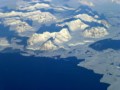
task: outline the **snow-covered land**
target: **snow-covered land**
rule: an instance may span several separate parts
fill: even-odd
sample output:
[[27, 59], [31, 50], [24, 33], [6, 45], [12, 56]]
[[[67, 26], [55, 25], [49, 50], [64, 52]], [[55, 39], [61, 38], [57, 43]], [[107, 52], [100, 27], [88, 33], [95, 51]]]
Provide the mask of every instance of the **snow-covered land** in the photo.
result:
[[80, 59], [85, 59], [84, 61], [78, 64], [78, 66], [93, 70], [95, 73], [102, 74], [103, 78], [99, 81], [110, 84], [110, 87], [108, 87], [108, 90], [120, 90], [120, 85], [119, 87], [120, 79], [120, 43], [120, 29], [119, 31], [120, 25], [120, 10], [115, 10], [120, 8], [119, 4], [120, 0], [107, 0], [103, 1], [99, 0], [90, 0], [92, 1], [86, 0], [70, 0], [67, 2], [62, 0], [62, 4], [60, 0], [54, 1], [56, 0], [17, 0], [15, 5], [8, 5], [6, 2], [9, 8], [3, 7], [5, 5], [0, 5], [0, 32], [1, 30], [0, 37], [0, 51], [3, 51], [8, 48], [12, 48], [14, 50], [19, 50], [24, 52], [24, 54], [29, 56], [31, 55], [38, 56], [53, 57], [60, 56], [60, 58], [64, 58], [74, 56]]

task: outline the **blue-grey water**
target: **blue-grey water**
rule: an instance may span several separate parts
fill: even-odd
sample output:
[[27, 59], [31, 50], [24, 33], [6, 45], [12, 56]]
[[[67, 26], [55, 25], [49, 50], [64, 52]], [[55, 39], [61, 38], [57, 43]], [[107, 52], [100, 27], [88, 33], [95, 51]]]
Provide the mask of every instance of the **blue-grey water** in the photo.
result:
[[90, 45], [89, 47], [95, 50], [100, 51], [107, 50], [107, 49], [120, 50], [120, 40], [114, 40], [110, 38], [108, 39], [106, 39], [98, 41]]
[[51, 58], [33, 57], [31, 56], [27, 57], [16, 54], [8, 53], [10, 54], [0, 54], [0, 90], [107, 90], [108, 85], [99, 82], [102, 75], [100, 75], [96, 74], [89, 70], [77, 66], [77, 65], [80, 61], [78, 60], [74, 57], [72, 57], [64, 59], [60, 59], [56, 60]]

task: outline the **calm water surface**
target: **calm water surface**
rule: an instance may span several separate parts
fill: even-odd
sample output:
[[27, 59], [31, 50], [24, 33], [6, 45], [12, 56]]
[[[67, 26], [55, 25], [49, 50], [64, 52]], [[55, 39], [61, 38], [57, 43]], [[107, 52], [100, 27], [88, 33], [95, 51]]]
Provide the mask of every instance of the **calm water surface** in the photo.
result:
[[107, 90], [108, 85], [100, 83], [99, 81], [102, 76], [94, 73], [93, 72], [83, 68], [79, 67], [77, 67], [77, 65], [80, 61], [73, 57], [64, 59], [60, 59], [56, 60], [50, 58], [46, 58], [38, 57], [40, 58], [32, 57], [33, 56], [28, 57], [22, 56], [18, 54], [0, 54], [0, 90]]

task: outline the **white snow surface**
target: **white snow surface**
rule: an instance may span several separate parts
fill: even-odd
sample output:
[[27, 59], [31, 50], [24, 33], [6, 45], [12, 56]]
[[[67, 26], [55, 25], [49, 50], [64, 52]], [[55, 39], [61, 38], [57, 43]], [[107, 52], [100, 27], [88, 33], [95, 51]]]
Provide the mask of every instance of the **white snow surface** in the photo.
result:
[[[108, 49], [100, 52], [93, 49], [89, 47], [89, 45], [100, 40], [106, 39], [110, 38], [114, 40], [120, 40], [120, 19], [119, 21], [120, 10], [118, 10], [120, 2], [120, 0], [103, 0], [105, 1], [99, 0], [70, 0], [67, 2], [63, 0], [31, 0], [27, 1], [23, 0], [10, 0], [8, 1], [12, 3], [4, 3], [9, 0], [2, 0], [0, 2], [4, 4], [0, 4], [0, 23], [4, 28], [0, 28], [0, 29], [3, 34], [4, 35], [0, 34], [0, 51], [5, 51], [3, 50], [7, 48], [11, 48], [14, 50], [19, 49], [20, 51], [24, 51], [26, 55], [29, 55], [51, 57], [60, 56], [60, 58], [64, 58], [74, 56], [78, 58], [79, 59], [85, 59], [84, 61], [79, 63], [78, 66], [93, 70], [95, 73], [102, 74], [103, 76], [100, 81], [106, 83], [110, 84], [110, 87], [108, 87], [108, 90], [120, 90], [120, 85], [119, 87], [120, 81], [120, 50]], [[81, 6], [81, 5], [85, 5], [88, 7], [92, 8], [94, 10], [98, 11], [98, 13], [102, 13], [105, 15], [106, 19], [100, 17], [100, 14], [97, 14], [92, 11], [90, 11], [86, 13], [79, 13], [81, 10], [77, 8]], [[51, 25], [55, 25], [55, 28], [60, 27], [58, 31], [51, 30]], [[68, 15], [68, 11], [72, 11], [77, 12], [77, 13], [78, 14], [71, 13], [74, 15]], [[8, 6], [9, 11], [5, 11], [1, 7], [5, 7], [3, 6]], [[43, 28], [43, 33], [38, 31], [42, 31], [41, 27], [43, 26], [48, 27], [47, 30]], [[8, 32], [5, 28], [9, 28]], [[52, 11], [56, 12], [54, 13], [50, 12]], [[21, 44], [19, 44], [21, 42], [25, 42]], [[93, 27], [93, 23], [95, 24]], [[64, 3], [59, 3], [62, 2]]]

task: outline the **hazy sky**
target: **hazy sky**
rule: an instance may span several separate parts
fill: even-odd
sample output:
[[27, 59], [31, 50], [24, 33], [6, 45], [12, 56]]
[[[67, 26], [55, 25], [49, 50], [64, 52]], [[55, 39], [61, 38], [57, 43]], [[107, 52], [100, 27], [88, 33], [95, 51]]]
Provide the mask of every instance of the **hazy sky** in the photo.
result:
[[16, 7], [16, 2], [21, 1], [23, 0], [0, 0], [0, 7], [8, 6], [8, 7], [12, 8]]

